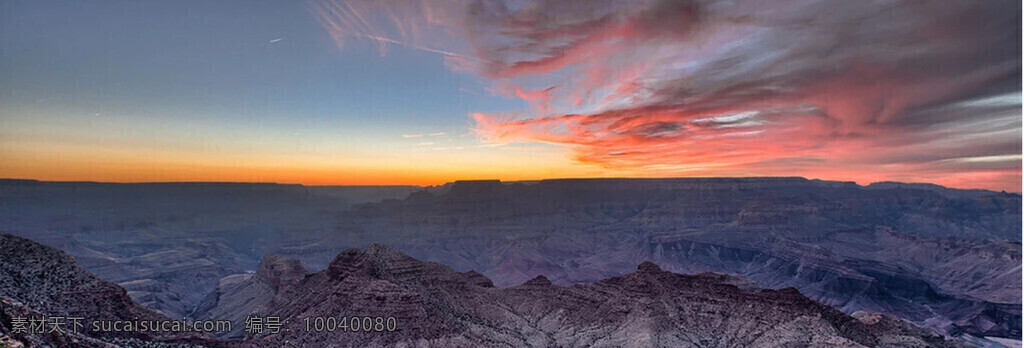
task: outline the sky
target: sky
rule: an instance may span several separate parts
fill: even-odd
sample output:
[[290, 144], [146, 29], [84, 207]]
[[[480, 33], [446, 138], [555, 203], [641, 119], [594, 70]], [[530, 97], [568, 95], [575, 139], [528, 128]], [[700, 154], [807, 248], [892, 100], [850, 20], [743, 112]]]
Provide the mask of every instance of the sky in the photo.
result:
[[731, 1], [485, 0], [138, 1], [10, 1], [0, 2], [0, 178], [134, 182], [165, 181], [249, 181], [324, 184], [435, 184], [464, 179], [526, 180], [573, 177], [797, 176], [868, 183], [880, 181], [926, 182], [955, 187], [1021, 192], [1021, 3], [1012, 1], [957, 1], [735, 0]]

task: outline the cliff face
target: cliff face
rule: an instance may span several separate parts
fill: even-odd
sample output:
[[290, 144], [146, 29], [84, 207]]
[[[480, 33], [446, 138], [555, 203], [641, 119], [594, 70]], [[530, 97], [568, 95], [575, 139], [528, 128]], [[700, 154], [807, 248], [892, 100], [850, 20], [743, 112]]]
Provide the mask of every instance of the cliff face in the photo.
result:
[[262, 259], [257, 271], [253, 274], [235, 274], [220, 279], [217, 288], [206, 297], [196, 308], [191, 316], [198, 320], [230, 320], [235, 324], [231, 331], [216, 333], [219, 337], [232, 338], [240, 338], [245, 336], [245, 328], [243, 324], [249, 315], [266, 309], [276, 293], [292, 286], [303, 279], [308, 272], [299, 261], [269, 254]]
[[[642, 263], [634, 272], [589, 284], [559, 286], [540, 276], [515, 287], [495, 288], [488, 279], [474, 272], [457, 272], [440, 264], [419, 261], [387, 247], [374, 244], [365, 250], [349, 249], [339, 254], [326, 269], [280, 290], [261, 314], [279, 316], [287, 321], [281, 333], [251, 336], [246, 342], [267, 347], [286, 343], [302, 346], [324, 346], [330, 343], [346, 346], [536, 346], [749, 347], [835, 346], [940, 347], [959, 345], [935, 333], [885, 316], [863, 313], [854, 318], [803, 296], [794, 289], [764, 290], [751, 287], [750, 283], [737, 277], [715, 274], [682, 275], [664, 271], [651, 262]], [[308, 332], [303, 318], [337, 318], [353, 316], [395, 318], [395, 330], [360, 332], [341, 330]]]

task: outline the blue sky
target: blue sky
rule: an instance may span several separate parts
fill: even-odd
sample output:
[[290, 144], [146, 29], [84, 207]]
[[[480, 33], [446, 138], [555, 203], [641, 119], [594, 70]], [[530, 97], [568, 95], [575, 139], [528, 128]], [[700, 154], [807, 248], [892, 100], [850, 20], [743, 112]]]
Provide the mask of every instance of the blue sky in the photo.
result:
[[[370, 40], [356, 40], [341, 48], [320, 25], [304, 2], [198, 1], [181, 2], [117, 1], [87, 3], [72, 1], [10, 1], [0, 3], [0, 113], [0, 150], [10, 160], [0, 167], [0, 175], [60, 180], [103, 180], [126, 181], [201, 180], [279, 181], [317, 183], [436, 183], [479, 175], [499, 178], [513, 166], [525, 166], [507, 155], [490, 156], [471, 131], [470, 113], [521, 108], [525, 102], [488, 93], [485, 78], [449, 70], [440, 55], [393, 44], [383, 51]], [[509, 162], [490, 171], [480, 168], [460, 174], [458, 169], [502, 158]], [[416, 161], [431, 161], [420, 178], [408, 176]], [[253, 173], [284, 164], [295, 167], [293, 173]], [[406, 171], [403, 175], [373, 177], [387, 171]], [[159, 162], [146, 157], [168, 158]]]
[[797, 176], [858, 182], [891, 181], [929, 182], [958, 187], [1021, 190], [1020, 34], [1004, 28], [1020, 26], [1020, 1], [871, 3], [840, 0], [777, 0], [774, 7], [757, 0], [710, 3], [699, 1], [432, 0], [184, 1], [14, 1], [0, 2], [0, 177], [111, 181], [269, 181], [317, 184], [438, 184], [455, 179], [496, 178], [508, 180], [559, 177]]
[[[203, 115], [215, 114], [218, 119], [239, 122], [258, 120], [262, 125], [309, 131], [321, 123], [342, 120], [377, 128], [380, 134], [433, 129], [465, 130], [469, 112], [515, 108], [521, 102], [487, 95], [478, 77], [446, 70], [439, 55], [396, 46], [387, 50], [383, 56], [368, 42], [354, 42], [347, 50], [337, 47], [325, 31], [315, 22], [303, 2], [200, 1], [187, 3], [118, 1], [98, 2], [13, 1], [3, 3], [2, 45], [3, 103], [52, 107], [81, 113], [144, 118], [175, 112], [184, 120], [203, 122]], [[478, 94], [459, 92], [460, 87]]]

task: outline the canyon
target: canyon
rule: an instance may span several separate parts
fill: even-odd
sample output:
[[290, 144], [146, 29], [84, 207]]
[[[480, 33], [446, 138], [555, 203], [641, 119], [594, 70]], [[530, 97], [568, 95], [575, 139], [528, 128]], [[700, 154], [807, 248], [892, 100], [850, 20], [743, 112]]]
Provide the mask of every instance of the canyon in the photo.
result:
[[[272, 256], [264, 257], [254, 278], [237, 281], [267, 287], [254, 293], [245, 286], [230, 287], [213, 299], [212, 308], [249, 294], [273, 294], [250, 312], [250, 316], [276, 316], [283, 325], [276, 330], [257, 330], [236, 339], [220, 339], [197, 333], [60, 331], [44, 332], [17, 330], [15, 319], [78, 315], [86, 318], [162, 320], [167, 318], [130, 301], [126, 290], [95, 277], [63, 252], [10, 234], [0, 234], [0, 340], [7, 346], [144, 347], [262, 347], [266, 346], [427, 347], [473, 346], [500, 347], [597, 346], [674, 347], [752, 347], [830, 346], [841, 347], [963, 347], [963, 342], [885, 315], [862, 312], [847, 315], [831, 307], [810, 300], [792, 288], [765, 290], [740, 277], [710, 273], [684, 275], [667, 272], [651, 262], [641, 263], [634, 272], [588, 284], [557, 286], [541, 275], [516, 286], [496, 288], [490, 280], [476, 272], [459, 272], [438, 263], [419, 261], [384, 245], [374, 244], [365, 249], [346, 249], [339, 253], [324, 271], [309, 272], [296, 260]], [[386, 319], [388, 323], [375, 326], [309, 326], [309, 318], [346, 320], [345, 316]]]
[[293, 260], [311, 273], [329, 269], [339, 250], [382, 244], [420, 260], [445, 264], [457, 272], [475, 272], [500, 288], [523, 285], [540, 276], [558, 287], [593, 284], [636, 271], [636, 265], [649, 260], [667, 272], [690, 274], [710, 272], [740, 276], [765, 289], [793, 288], [809, 298], [848, 314], [871, 312], [899, 318], [953, 337], [995, 337], [1021, 339], [1021, 195], [1016, 193], [952, 189], [926, 184], [878, 183], [869, 185], [798, 178], [683, 178], [679, 179], [566, 179], [525, 182], [466, 181], [431, 187], [325, 187], [267, 184], [120, 184], [5, 181], [0, 184], [0, 228], [66, 251], [87, 269], [128, 289], [131, 298], [168, 316], [198, 318], [232, 316], [273, 302], [268, 295], [254, 300], [257, 306], [238, 306], [230, 297], [248, 293], [273, 293], [274, 282], [255, 281], [268, 272], [259, 264], [269, 253], [279, 260]]

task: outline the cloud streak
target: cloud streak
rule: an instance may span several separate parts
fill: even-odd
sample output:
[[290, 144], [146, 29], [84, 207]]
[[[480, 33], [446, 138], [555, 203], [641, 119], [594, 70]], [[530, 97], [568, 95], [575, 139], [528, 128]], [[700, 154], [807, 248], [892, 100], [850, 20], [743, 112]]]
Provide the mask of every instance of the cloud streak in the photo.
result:
[[[884, 180], [923, 181], [961, 187], [979, 187], [1021, 191], [1021, 70], [1020, 1], [906, 1], [872, 2], [834, 0], [644, 1], [539, 0], [511, 3], [484, 0], [420, 1], [403, 10], [399, 3], [348, 1], [343, 8], [356, 10], [333, 23], [331, 28], [375, 34], [387, 27], [395, 35], [413, 40], [429, 40], [451, 54], [446, 62], [452, 69], [476, 73], [493, 81], [492, 93], [524, 100], [531, 108], [498, 114], [473, 113], [474, 132], [487, 143], [546, 142], [570, 147], [574, 160], [615, 171], [647, 176], [699, 175], [703, 176], [794, 175], [866, 182]], [[361, 21], [372, 11], [380, 22]]]

